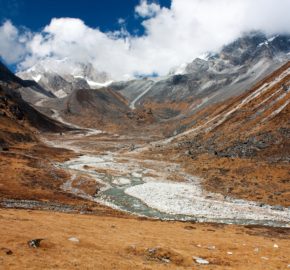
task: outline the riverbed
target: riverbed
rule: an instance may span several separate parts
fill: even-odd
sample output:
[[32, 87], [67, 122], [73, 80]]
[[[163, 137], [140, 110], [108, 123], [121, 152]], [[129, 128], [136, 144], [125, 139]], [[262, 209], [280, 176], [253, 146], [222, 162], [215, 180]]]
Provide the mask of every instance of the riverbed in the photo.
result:
[[[104, 151], [97, 154], [92, 150], [103, 142], [87, 133], [86, 144], [79, 142], [80, 135], [75, 134], [53, 142], [54, 146], [66, 147], [77, 152], [80, 156], [58, 165], [57, 166], [70, 172], [72, 178], [61, 187], [66, 191], [88, 200], [103, 204], [116, 209], [137, 215], [156, 219], [204, 222], [213, 222], [229, 224], [251, 224], [284, 227], [290, 227], [290, 209], [279, 206], [272, 206], [250, 201], [234, 199], [220, 194], [207, 192], [201, 186], [202, 179], [185, 172], [179, 164], [163, 161], [141, 159], [129, 151], [120, 150], [126, 147], [116, 139], [115, 150], [111, 151]], [[83, 174], [87, 175], [103, 186], [95, 195], [87, 195], [84, 191], [72, 186], [74, 179]], [[140, 149], [145, 149], [143, 145]]]

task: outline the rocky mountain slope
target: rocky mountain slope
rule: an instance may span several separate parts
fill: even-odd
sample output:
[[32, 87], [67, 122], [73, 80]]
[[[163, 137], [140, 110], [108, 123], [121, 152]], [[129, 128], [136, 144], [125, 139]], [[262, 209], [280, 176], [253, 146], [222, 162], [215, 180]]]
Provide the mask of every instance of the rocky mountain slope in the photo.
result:
[[0, 126], [0, 140], [4, 146], [16, 143], [36, 141], [35, 133], [41, 131], [61, 132], [59, 131], [69, 130], [69, 128], [60, 123], [57, 122], [42, 114], [25, 101], [22, 98], [19, 91], [21, 89], [33, 89], [33, 91], [43, 91], [43, 93], [49, 95], [49, 92], [45, 92], [39, 85], [32, 81], [24, 81], [16, 76], [1, 63], [0, 64], [0, 119], [1, 117]]
[[106, 88], [105, 87], [97, 90], [87, 89], [81, 89], [72, 91], [67, 97], [60, 99], [50, 99], [43, 101], [41, 105], [38, 109], [44, 112], [51, 117], [85, 128], [94, 128], [102, 130], [130, 133], [141, 129], [148, 128], [156, 121], [150, 109], [140, 109], [134, 110], [130, 108], [127, 100], [119, 93], [111, 89], [110, 87]]
[[290, 61], [282, 67], [259, 82], [248, 91], [243, 94], [206, 107], [178, 124], [180, 129], [187, 126], [187, 130], [166, 140], [156, 143], [153, 152], [161, 153], [175, 161], [180, 158], [191, 173], [202, 176], [205, 181], [204, 185], [211, 191], [217, 191], [228, 196], [235, 196], [239, 198], [245, 198], [272, 204], [278, 199], [280, 203], [289, 206], [289, 192], [290, 130]]

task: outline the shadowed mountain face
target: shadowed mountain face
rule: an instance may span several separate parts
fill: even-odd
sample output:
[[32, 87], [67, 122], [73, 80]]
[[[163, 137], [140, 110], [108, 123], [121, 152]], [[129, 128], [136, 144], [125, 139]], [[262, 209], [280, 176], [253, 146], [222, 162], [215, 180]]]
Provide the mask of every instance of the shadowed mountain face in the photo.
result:
[[12, 73], [4, 64], [0, 62], [0, 85], [11, 88], [16, 89], [26, 101], [33, 103], [40, 99], [41, 98], [54, 98], [55, 96], [49, 91], [40, 86], [38, 83], [33, 80], [23, 80]]
[[41, 88], [33, 81], [24, 81], [16, 76], [1, 63], [0, 64], [0, 143], [3, 145], [7, 145], [22, 142], [36, 141], [35, 132], [41, 131], [58, 132], [70, 129], [62, 124], [57, 122], [42, 114], [25, 101], [22, 98], [20, 94], [21, 89], [31, 89], [32, 86], [34, 91], [38, 90], [41, 91]]
[[49, 107], [52, 113], [51, 116], [57, 119], [69, 122], [81, 127], [93, 128], [110, 131], [116, 131], [129, 133], [140, 129], [142, 127], [149, 126], [156, 121], [150, 110], [141, 109], [133, 110], [129, 107], [126, 99], [120, 94], [110, 88], [100, 88], [102, 89], [95, 90], [87, 89], [75, 90], [65, 98], [61, 99], [51, 99], [43, 103], [43, 107]]
[[77, 117], [81, 117], [82, 123], [86, 123], [86, 125], [97, 127], [99, 126], [103, 126], [107, 124], [117, 124], [121, 125], [126, 123], [128, 119], [127, 114], [129, 111], [126, 100], [122, 96], [115, 92], [110, 89], [104, 88], [97, 91], [85, 89], [81, 90], [76, 90], [66, 98], [64, 102], [65, 106], [65, 113], [73, 118]]
[[23, 85], [24, 83], [24, 81], [16, 76], [1, 62], [0, 63], [0, 79], [1, 85], [7, 84], [7, 85], [9, 84], [14, 85], [12, 84], [19, 85]]

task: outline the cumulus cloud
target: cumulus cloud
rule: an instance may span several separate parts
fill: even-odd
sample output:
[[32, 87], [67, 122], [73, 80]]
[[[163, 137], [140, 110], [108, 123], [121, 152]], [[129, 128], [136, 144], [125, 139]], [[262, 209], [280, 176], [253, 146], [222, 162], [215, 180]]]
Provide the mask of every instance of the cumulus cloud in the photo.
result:
[[118, 24], [123, 25], [127, 22], [126, 21], [124, 18], [119, 18], [118, 20]]
[[[194, 58], [207, 51], [215, 51], [225, 44], [235, 39], [245, 32], [253, 30], [260, 30], [269, 35], [283, 33], [290, 33], [290, 18], [289, 14], [290, 6], [290, 0], [279, 0], [279, 4], [274, 0], [172, 0], [170, 8], [161, 7], [155, 2], [149, 2], [145, 0], [141, 0], [139, 4], [135, 9], [135, 13], [142, 18], [142, 24], [145, 30], [143, 36], [136, 36], [129, 34], [123, 23], [118, 31], [105, 33], [96, 28], [88, 27], [82, 20], [71, 18], [54, 18], [41, 32], [27, 35], [25, 43], [21, 42], [21, 33], [9, 22], [4, 23], [0, 29], [0, 54], [6, 61], [18, 63], [19, 69], [26, 69], [41, 61], [52, 61], [70, 58], [70, 62], [81, 63], [91, 62], [98, 69], [110, 73], [114, 79], [121, 79], [131, 77], [135, 74], [148, 74], [157, 73], [161, 75], [167, 74], [170, 69], [183, 63], [192, 61]], [[13, 47], [13, 54], [9, 49]]]
[[16, 62], [20, 61], [25, 54], [26, 52], [25, 43], [27, 40], [29, 33], [29, 32], [24, 33], [26, 34], [20, 34], [20, 33], [16, 27], [12, 25], [13, 24], [9, 21], [5, 21], [1, 27], [0, 25], [0, 55], [8, 64], [12, 64]]
[[152, 3], [148, 3], [147, 0], [141, 0], [140, 4], [139, 5], [135, 7], [135, 10], [136, 14], [140, 16], [140, 17], [147, 18], [155, 16], [160, 10], [160, 5], [153, 2]]

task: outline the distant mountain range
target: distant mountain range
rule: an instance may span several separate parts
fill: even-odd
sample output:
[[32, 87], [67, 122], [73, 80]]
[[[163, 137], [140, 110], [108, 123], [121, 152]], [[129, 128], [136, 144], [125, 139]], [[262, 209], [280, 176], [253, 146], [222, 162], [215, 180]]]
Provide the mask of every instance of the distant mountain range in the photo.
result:
[[[229, 97], [240, 94], [247, 90], [256, 82], [260, 80], [290, 59], [290, 36], [277, 35], [269, 39], [263, 34], [259, 32], [254, 32], [243, 36], [232, 43], [224, 46], [219, 53], [208, 53], [203, 59], [197, 58], [188, 64], [183, 64], [183, 69], [179, 68], [172, 70], [168, 76], [162, 78], [113, 83], [111, 87], [119, 91], [136, 106], [159, 108], [157, 113], [162, 117], [166, 116], [170, 117], [174, 115], [176, 116], [185, 111], [190, 112], [194, 112], [209, 104], [221, 101]], [[147, 92], [140, 96], [141, 91]], [[140, 99], [136, 100], [139, 95]], [[175, 106], [171, 106], [173, 102]]]
[[[17, 73], [18, 77], [11, 75], [12, 81], [20, 81], [17, 91], [21, 94], [22, 98], [50, 117], [56, 114], [65, 119], [72, 121], [78, 125], [100, 127], [113, 124], [119, 126], [137, 126], [149, 123], [165, 123], [169, 121], [182, 121], [189, 118], [204, 108], [238, 95], [244, 93], [256, 83], [287, 62], [290, 58], [290, 36], [277, 35], [270, 38], [259, 32], [252, 32], [244, 35], [235, 41], [223, 47], [220, 52], [206, 54], [201, 58], [196, 58], [192, 62], [171, 70], [167, 76], [154, 78], [146, 78], [117, 82], [112, 82], [109, 74], [96, 70], [92, 64], [72, 63], [70, 59], [57, 60], [48, 60], [40, 62], [28, 70]], [[181, 132], [187, 129], [187, 125], [178, 128], [175, 132]]]

